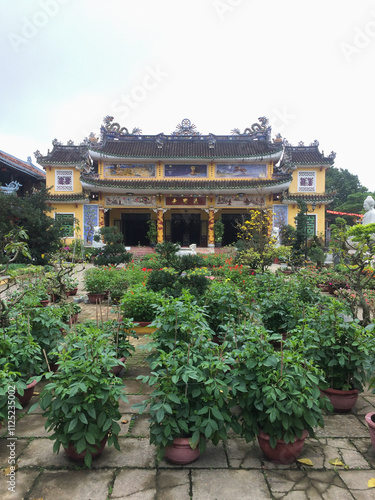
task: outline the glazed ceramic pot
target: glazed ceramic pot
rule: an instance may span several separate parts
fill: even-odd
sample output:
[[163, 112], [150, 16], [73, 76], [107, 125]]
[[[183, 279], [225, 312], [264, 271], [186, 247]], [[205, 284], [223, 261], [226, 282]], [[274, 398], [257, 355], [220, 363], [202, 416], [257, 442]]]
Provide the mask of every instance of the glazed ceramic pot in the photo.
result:
[[24, 391], [24, 393], [22, 396], [16, 392], [16, 395], [23, 409], [24, 408], [25, 408], [29, 402], [33, 395], [35, 386], [36, 386], [37, 382], [36, 378], [34, 381], [27, 385], [27, 387]]
[[[82, 453], [77, 453], [75, 446], [73, 443], [69, 443], [69, 444], [68, 448], [64, 448], [65, 454], [71, 459], [75, 461], [80, 461], [78, 462], [84, 461], [87, 452], [85, 449]], [[96, 450], [96, 451], [92, 452], [92, 456], [93, 458], [101, 454], [107, 442], [108, 436], [105, 436], [101, 442], [96, 445], [94, 445]]]
[[167, 447], [165, 450], [165, 457], [169, 462], [173, 464], [182, 465], [190, 463], [194, 461], [199, 458], [200, 454], [199, 445], [194, 449], [190, 447], [189, 438], [175, 438], [172, 445]]
[[356, 389], [346, 391], [329, 388], [324, 390], [320, 389], [321, 393], [327, 396], [334, 408], [334, 411], [340, 413], [346, 413], [350, 412], [355, 405], [358, 398], [359, 391]]
[[100, 303], [104, 300], [105, 294], [103, 293], [99, 293], [93, 294], [95, 293], [90, 293], [89, 295], [88, 293], [88, 298], [89, 302], [93, 304]]
[[369, 428], [371, 442], [373, 447], [375, 448], [375, 412], [371, 412], [371, 413], [366, 414], [365, 419], [367, 424]]
[[296, 437], [294, 442], [290, 443], [285, 443], [283, 440], [277, 439], [277, 443], [275, 448], [272, 448], [269, 441], [269, 435], [264, 433], [261, 430], [258, 437], [258, 442], [261, 449], [265, 456], [270, 460], [277, 463], [284, 464], [291, 464], [298, 458], [302, 451], [306, 437], [308, 436], [308, 432], [304, 430], [300, 439]]
[[[124, 367], [125, 366], [119, 365], [117, 365], [113, 367], [112, 366], [111, 371], [112, 373], [117, 376], [120, 374]], [[123, 357], [118, 360], [123, 363], [124, 363], [126, 359], [127, 358]]]

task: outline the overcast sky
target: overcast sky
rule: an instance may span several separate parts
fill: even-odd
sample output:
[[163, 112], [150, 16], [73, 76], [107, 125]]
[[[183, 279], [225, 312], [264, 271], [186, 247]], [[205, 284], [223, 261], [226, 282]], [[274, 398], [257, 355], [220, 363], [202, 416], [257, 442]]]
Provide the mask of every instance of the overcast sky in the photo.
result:
[[144, 134], [172, 133], [183, 118], [189, 118], [200, 133], [229, 134], [234, 127], [243, 130], [263, 116], [270, 118], [273, 134], [281, 133], [292, 145], [302, 141], [307, 145], [317, 139], [326, 156], [333, 150], [337, 153], [335, 165], [358, 175], [361, 183], [371, 191], [375, 191], [375, 177], [372, 154], [375, 132], [373, 121], [375, 114], [375, 1], [361, 0], [316, 0], [312, 3], [301, 0], [188, 0], [41, 0], [1, 0], [1, 43], [0, 149], [25, 160], [37, 150], [45, 155], [54, 137], [65, 143], [69, 138], [79, 143], [91, 132], [98, 134], [104, 116], [109, 115], [128, 129], [139, 126]]

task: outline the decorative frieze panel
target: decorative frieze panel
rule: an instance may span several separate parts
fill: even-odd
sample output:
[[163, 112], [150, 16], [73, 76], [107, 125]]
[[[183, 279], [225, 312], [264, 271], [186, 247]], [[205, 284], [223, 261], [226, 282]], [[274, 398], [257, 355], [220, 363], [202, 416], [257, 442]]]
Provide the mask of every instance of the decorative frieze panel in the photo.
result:
[[111, 164], [109, 165], [104, 165], [104, 178], [113, 178], [115, 177], [126, 178], [134, 177], [139, 178], [151, 178], [156, 177], [156, 165], [144, 164]]
[[84, 238], [85, 244], [92, 245], [93, 241], [94, 231], [95, 233], [95, 227], [99, 226], [99, 208], [97, 204], [83, 205], [83, 214], [84, 234]]
[[244, 207], [265, 206], [265, 197], [257, 195], [237, 194], [239, 195], [222, 195], [216, 197], [216, 206], [223, 207]]
[[129, 206], [134, 207], [145, 207], [143, 206], [152, 207], [156, 207], [156, 195], [148, 195], [150, 196], [142, 195], [105, 195], [105, 207], [125, 207]]
[[273, 205], [273, 227], [281, 228], [282, 226], [286, 226], [288, 223], [288, 206], [286, 205]]
[[267, 164], [216, 164], [215, 174], [216, 178], [267, 178]]
[[172, 177], [189, 178], [204, 178], [208, 177], [207, 169], [207, 165], [178, 165], [166, 164], [164, 167], [164, 176], [168, 178]]
[[298, 172], [298, 192], [315, 192], [316, 190], [316, 175], [315, 171], [300, 171], [302, 172]]
[[56, 170], [55, 173], [55, 190], [58, 191], [73, 191], [73, 171], [71, 170]]

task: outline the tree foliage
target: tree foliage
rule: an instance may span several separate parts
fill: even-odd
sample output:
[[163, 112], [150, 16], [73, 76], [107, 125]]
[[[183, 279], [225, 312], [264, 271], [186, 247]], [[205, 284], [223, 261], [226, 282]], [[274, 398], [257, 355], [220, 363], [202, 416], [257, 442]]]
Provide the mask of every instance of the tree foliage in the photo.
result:
[[[330, 210], [345, 211], [357, 213], [361, 213], [363, 206], [363, 201], [366, 197], [368, 192], [367, 188], [361, 185], [357, 175], [352, 174], [348, 170], [335, 167], [330, 167], [326, 173], [326, 191], [334, 190], [337, 193], [334, 200], [329, 207]], [[358, 195], [351, 199], [351, 203], [346, 206], [351, 195]]]
[[[28, 243], [29, 249], [33, 263], [39, 264], [43, 264], [47, 262], [47, 255], [57, 250], [61, 243], [61, 235], [60, 224], [47, 214], [52, 210], [47, 204], [48, 191], [44, 188], [32, 194], [26, 193], [24, 197], [19, 197], [15, 194], [6, 194], [0, 193], [0, 235], [5, 235], [17, 228], [22, 228], [28, 234]], [[18, 257], [18, 262], [25, 259], [21, 252]]]

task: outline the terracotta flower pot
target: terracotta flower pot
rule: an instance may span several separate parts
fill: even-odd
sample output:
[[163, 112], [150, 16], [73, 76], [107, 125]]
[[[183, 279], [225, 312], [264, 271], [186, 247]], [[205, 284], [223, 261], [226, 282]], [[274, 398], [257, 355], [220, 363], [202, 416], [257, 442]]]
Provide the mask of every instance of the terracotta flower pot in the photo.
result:
[[175, 438], [171, 446], [166, 447], [165, 452], [165, 457], [169, 462], [174, 464], [181, 465], [187, 464], [192, 462], [199, 458], [200, 454], [199, 445], [194, 449], [192, 449], [189, 443], [189, 438]]
[[373, 447], [375, 448], [375, 412], [371, 412], [371, 413], [366, 414], [365, 419], [367, 424], [369, 428], [371, 442]]
[[355, 405], [358, 398], [359, 391], [356, 389], [346, 391], [329, 388], [324, 390], [320, 389], [321, 393], [327, 396], [334, 408], [334, 411], [340, 413], [346, 413], [350, 412]]
[[[71, 459], [75, 461], [80, 461], [78, 462], [84, 461], [85, 456], [87, 452], [86, 450], [78, 454], [76, 450], [75, 446], [73, 443], [69, 443], [69, 444], [68, 448], [64, 448], [65, 454]], [[92, 456], [93, 458], [101, 454], [107, 442], [108, 436], [105, 436], [101, 442], [96, 445], [92, 445], [95, 446], [96, 451], [92, 452]]]
[[67, 292], [67, 296], [75, 296], [77, 294], [78, 288], [77, 286], [76, 288], [72, 289]]
[[270, 460], [277, 463], [284, 464], [290, 464], [294, 462], [298, 457], [301, 453], [303, 448], [305, 440], [308, 435], [308, 431], [304, 430], [300, 439], [296, 437], [294, 442], [290, 443], [286, 443], [282, 440], [278, 439], [276, 446], [274, 449], [270, 446], [269, 435], [264, 433], [261, 430], [258, 437], [258, 441], [261, 449], [265, 456]]
[[50, 299], [43, 299], [45, 300], [41, 300], [40, 303], [43, 307], [47, 307], [50, 301], [48, 300]]
[[89, 295], [88, 293], [88, 298], [89, 302], [93, 304], [100, 303], [104, 300], [105, 294], [103, 293], [99, 293], [93, 294], [95, 293], [90, 293]]
[[29, 402], [34, 393], [34, 389], [37, 383], [37, 382], [36, 378], [34, 381], [27, 385], [27, 387], [24, 391], [24, 392], [23, 396], [22, 396], [16, 392], [16, 395], [23, 409], [24, 408], [25, 408]]

